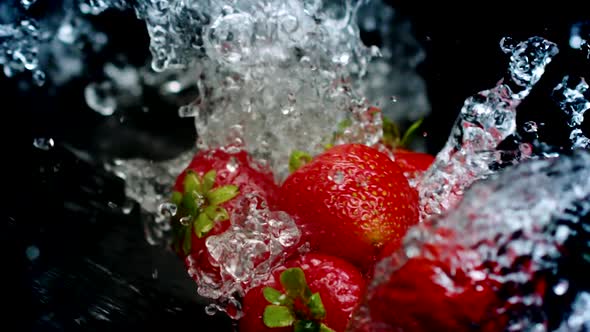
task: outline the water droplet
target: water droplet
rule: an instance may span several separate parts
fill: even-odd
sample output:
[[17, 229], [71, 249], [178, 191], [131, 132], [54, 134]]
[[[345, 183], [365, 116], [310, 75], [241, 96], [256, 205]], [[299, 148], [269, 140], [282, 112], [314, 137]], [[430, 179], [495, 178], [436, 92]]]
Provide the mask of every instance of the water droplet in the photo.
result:
[[167, 202], [165, 203], [160, 204], [159, 208], [160, 214], [167, 218], [169, 218], [175, 216], [177, 212], [177, 207], [176, 205], [172, 203]]
[[37, 0], [21, 0], [20, 2], [24, 9], [28, 10], [36, 1]]
[[152, 273], [152, 279], [158, 279], [158, 269], [154, 269]]
[[129, 214], [132, 212], [134, 205], [133, 201], [129, 200], [127, 200], [122, 207], [122, 209], [121, 209], [124, 214]]
[[396, 103], [398, 102], [398, 97], [396, 96], [391, 96], [390, 98], [391, 102]]
[[35, 138], [33, 142], [33, 144], [36, 148], [47, 151], [54, 147], [54, 142], [52, 138]]
[[112, 209], [117, 209], [118, 207], [118, 205], [113, 202], [109, 201], [107, 204], [108, 207]]
[[553, 287], [553, 291], [556, 295], [560, 296], [565, 294], [567, 291], [569, 287], [569, 283], [568, 280], [562, 279]]
[[329, 179], [333, 181], [337, 184], [342, 184], [344, 180], [344, 174], [343, 172], [339, 170], [340, 171], [336, 171], [332, 177], [329, 177]]
[[281, 108], [281, 113], [284, 115], [288, 115], [292, 113], [294, 110], [294, 108], [292, 107], [286, 107], [282, 109]]
[[513, 49], [517, 46], [517, 43], [510, 37], [503, 37], [500, 42], [500, 46], [502, 51], [507, 54], [511, 53]]
[[183, 87], [181, 83], [177, 81], [173, 80], [174, 81], [170, 81], [164, 85], [164, 91], [168, 92], [169, 93], [175, 94], [181, 91], [182, 91]]
[[27, 257], [30, 261], [32, 261], [37, 260], [40, 255], [40, 251], [38, 247], [34, 245], [30, 245], [32, 246], [27, 247], [25, 253]]
[[230, 172], [232, 173], [236, 172], [236, 171], [239, 166], [237, 161], [235, 157], [231, 157], [226, 165], [226, 169]]
[[180, 218], [179, 223], [180, 221], [180, 224], [184, 226], [188, 226], [190, 223], [192, 219], [190, 216], [187, 216]]
[[62, 42], [66, 44], [70, 44], [74, 43], [75, 39], [75, 35], [74, 30], [71, 24], [66, 23], [62, 25], [61, 25], [57, 33], [57, 38]]
[[296, 98], [294, 94], [290, 92], [290, 93], [287, 94], [287, 98], [290, 104], [295, 104], [296, 102]]
[[219, 311], [217, 306], [214, 304], [210, 304], [206, 306], [205, 309], [206, 314], [212, 316], [216, 314]]
[[117, 106], [117, 100], [113, 97], [114, 93], [114, 88], [112, 83], [107, 81], [102, 83], [92, 83], [87, 86], [84, 91], [84, 94], [87, 105], [92, 109], [98, 113], [105, 116], [109, 116], [113, 114]]
[[46, 76], [44, 72], [38, 69], [33, 72], [33, 77], [34, 83], [38, 86], [43, 86], [45, 82]]
[[528, 121], [523, 124], [523, 129], [525, 132], [532, 133], [536, 133], [538, 129], [536, 122], [532, 121]]

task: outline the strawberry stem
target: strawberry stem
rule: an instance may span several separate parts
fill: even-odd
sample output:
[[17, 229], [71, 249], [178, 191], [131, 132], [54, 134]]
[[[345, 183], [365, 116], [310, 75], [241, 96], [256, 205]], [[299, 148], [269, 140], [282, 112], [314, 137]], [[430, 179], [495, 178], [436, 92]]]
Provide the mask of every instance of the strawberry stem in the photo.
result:
[[220, 205], [236, 197], [239, 193], [238, 187], [234, 185], [227, 185], [214, 188], [216, 177], [216, 170], [209, 170], [204, 176], [200, 176], [192, 170], [187, 170], [183, 183], [184, 193], [176, 191], [172, 193], [171, 202], [178, 206], [178, 212], [173, 223], [174, 231], [174, 236], [173, 249], [180, 253], [189, 254], [192, 246], [191, 236], [193, 232], [199, 238], [206, 236], [208, 232], [212, 230], [217, 222], [228, 220], [229, 216], [227, 210]]

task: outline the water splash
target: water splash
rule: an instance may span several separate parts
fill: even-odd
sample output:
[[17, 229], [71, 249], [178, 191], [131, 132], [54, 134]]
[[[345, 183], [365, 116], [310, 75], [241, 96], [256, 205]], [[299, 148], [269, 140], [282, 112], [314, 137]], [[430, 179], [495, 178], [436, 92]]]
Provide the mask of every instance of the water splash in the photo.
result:
[[[270, 211], [265, 205], [262, 199], [254, 195], [247, 195], [240, 198], [237, 207], [230, 217], [232, 224], [228, 230], [218, 235], [209, 236], [206, 241], [207, 252], [193, 253], [186, 258], [188, 272], [197, 282], [199, 294], [208, 298], [217, 300], [217, 308], [226, 311], [234, 318], [239, 318], [240, 310], [231, 310], [229, 305], [239, 303], [240, 299], [248, 290], [261, 284], [267, 279], [272, 268], [284, 260], [289, 252], [295, 250], [300, 238], [300, 232], [292, 218], [284, 212]], [[218, 271], [208, 271], [202, 268], [199, 263], [203, 254]]]
[[[456, 121], [448, 141], [438, 154], [433, 165], [427, 172], [418, 186], [420, 197], [422, 221], [436, 215], [441, 215], [456, 205], [463, 195], [464, 190], [474, 182], [493, 174], [491, 166], [493, 162], [501, 160], [502, 154], [496, 150], [499, 143], [515, 132], [517, 107], [528, 94], [544, 72], [545, 67], [558, 52], [557, 46], [553, 43], [538, 37], [534, 37], [516, 44], [504, 38], [501, 44], [502, 49], [510, 55], [510, 80], [500, 82], [496, 87], [481, 92], [466, 100]], [[512, 82], [517, 87], [510, 87]]]
[[[408, 322], [416, 322], [415, 328], [434, 326], [438, 323], [458, 321], [457, 331], [468, 331], [472, 323], [483, 327], [496, 326], [496, 330], [546, 331], [563, 321], [560, 329], [570, 331], [586, 331], [588, 302], [578, 272], [567, 272], [569, 267], [579, 271], [590, 264], [584, 257], [589, 253], [587, 222], [590, 211], [590, 153], [579, 150], [570, 156], [565, 155], [545, 160], [527, 161], [475, 184], [467, 191], [461, 204], [444, 217], [423, 223], [409, 231], [404, 241], [404, 249], [379, 263], [374, 280], [370, 288], [368, 300], [356, 320], [356, 331], [366, 331], [365, 326], [388, 326], [387, 332]], [[419, 261], [437, 267], [425, 283], [432, 283], [446, 291], [445, 295], [422, 291], [435, 289], [426, 284], [417, 284], [413, 295], [402, 300], [404, 292], [413, 291], [413, 286], [396, 282]], [[465, 308], [460, 296], [473, 296], [488, 301], [472, 304], [482, 310], [481, 321], [465, 322], [465, 314], [474, 308]], [[377, 310], [383, 306], [390, 308], [404, 308], [399, 319], [381, 316]], [[433, 308], [413, 304], [424, 303], [439, 295], [448, 297], [448, 302], [434, 302], [441, 307]], [[432, 323], [418, 320], [432, 310], [443, 311], [444, 322], [440, 316], [433, 316]], [[555, 317], [551, 311], [570, 307], [567, 298], [575, 299], [572, 310], [565, 310], [565, 317]], [[483, 290], [493, 290], [493, 294], [486, 295]], [[498, 301], [490, 300], [498, 296]]]
[[42, 34], [36, 21], [32, 20], [23, 20], [17, 23], [9, 24], [0, 24], [0, 64], [3, 68], [3, 71], [6, 76], [11, 77], [19, 73], [26, 71], [33, 71], [37, 69], [39, 64], [38, 53], [39, 55], [39, 43], [48, 39], [48, 35]]
[[586, 148], [590, 147], [590, 140], [583, 134], [581, 126], [584, 120], [584, 114], [590, 107], [590, 102], [587, 96], [590, 96], [589, 87], [584, 78], [575, 79], [565, 75], [562, 81], [554, 89], [552, 95], [554, 101], [558, 104], [569, 120], [568, 125], [572, 130], [570, 134], [570, 139], [572, 143], [572, 148]]

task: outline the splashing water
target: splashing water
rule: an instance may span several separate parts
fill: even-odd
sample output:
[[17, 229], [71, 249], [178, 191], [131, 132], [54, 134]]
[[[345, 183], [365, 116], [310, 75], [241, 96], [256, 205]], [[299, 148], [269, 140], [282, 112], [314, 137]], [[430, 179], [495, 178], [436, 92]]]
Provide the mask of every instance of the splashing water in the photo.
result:
[[364, 129], [362, 113], [368, 108], [363, 99], [355, 93], [350, 79], [364, 75], [367, 63], [373, 54], [360, 42], [357, 26], [353, 24], [358, 4], [347, 3], [349, 8], [342, 13], [326, 4], [291, 1], [244, 2], [237, 5], [229, 1], [200, 6], [198, 11], [189, 12], [193, 20], [192, 29], [198, 29], [198, 52], [187, 48], [178, 31], [179, 15], [187, 15], [185, 11], [166, 9], [160, 20], [148, 21], [148, 29], [152, 38], [151, 50], [154, 55], [152, 66], [155, 70], [174, 65], [186, 65], [200, 55], [199, 61], [194, 65], [198, 72], [199, 97], [182, 110], [182, 114], [195, 116], [199, 148], [204, 149], [235, 144], [244, 146], [254, 157], [270, 165], [279, 181], [288, 174], [288, 157], [293, 150], [306, 150], [314, 155], [321, 152], [340, 122], [346, 118], [354, 120], [346, 139], [371, 143], [379, 136]]
[[[161, 97], [181, 106], [179, 116], [194, 118], [198, 134], [197, 148], [204, 149], [235, 144], [243, 147], [274, 170], [278, 182], [287, 175], [289, 153], [296, 149], [316, 154], [324, 150], [325, 144], [355, 142], [373, 145], [381, 138], [381, 120], [366, 113], [370, 105], [377, 105], [391, 118], [414, 120], [426, 114], [429, 108], [422, 82], [413, 70], [423, 55], [403, 23], [391, 27], [395, 15], [379, 1], [367, 6], [364, 1], [346, 1], [344, 5], [323, 1], [175, 1], [73, 0], [64, 2], [68, 12], [51, 27], [31, 19], [0, 25], [0, 65], [7, 77], [30, 70], [36, 85], [43, 85], [47, 78], [60, 85], [83, 72], [81, 47], [74, 47], [85, 36], [90, 36], [97, 50], [106, 44], [106, 36], [92, 29], [82, 17], [99, 14], [110, 8], [134, 10], [138, 18], [145, 21], [150, 40], [151, 66], [145, 69], [110, 63], [104, 67], [105, 80], [92, 83], [84, 90], [87, 103], [94, 111], [107, 116], [128, 105], [140, 103], [144, 86], [157, 87]], [[551, 230], [550, 221], [560, 217], [579, 224], [579, 215], [564, 213], [576, 200], [588, 198], [588, 157], [584, 153], [554, 161], [537, 161], [494, 177], [468, 191], [464, 203], [455, 211], [451, 210], [471, 185], [494, 174], [491, 165], [503, 156], [496, 146], [515, 131], [516, 108], [531, 91], [558, 50], [554, 43], [535, 37], [519, 43], [504, 38], [500, 47], [510, 56], [509, 76], [496, 86], [467, 99], [450, 137], [433, 166], [417, 184], [420, 193], [422, 225], [412, 231], [406, 240], [404, 257], [396, 256], [381, 267], [373, 287], [374, 292], [409, 259], [426, 255], [425, 244], [440, 245], [440, 238], [432, 235], [432, 229], [464, 230], [460, 245], [492, 258], [510, 270], [485, 270], [504, 285], [510, 281], [519, 291], [528, 281], [531, 273], [554, 267], [560, 246], [575, 235], [568, 227]], [[221, 270], [221, 279], [189, 266], [189, 272], [198, 282], [199, 294], [218, 300], [219, 308], [238, 307], [233, 317], [239, 317], [238, 296], [264, 279], [271, 267], [282, 259], [299, 241], [299, 232], [288, 215], [252, 204], [253, 196], [243, 200], [242, 214], [232, 215], [232, 227], [225, 233], [207, 238], [207, 253], [211, 262]], [[191, 151], [167, 162], [156, 163], [144, 160], [117, 161], [106, 167], [127, 180], [126, 195], [140, 202], [147, 214], [144, 219], [147, 240], [154, 245], [168, 245], [170, 229], [169, 219], [175, 212], [175, 206], [166, 203], [174, 180], [193, 156]], [[566, 78], [554, 89], [554, 99], [571, 119], [573, 147], [589, 147], [588, 139], [580, 131], [584, 113], [588, 108], [587, 83]], [[523, 314], [510, 322], [512, 328], [543, 325], [539, 294], [520, 294], [509, 301], [541, 315]], [[577, 293], [568, 317], [559, 325], [560, 330], [580, 331], [588, 324], [588, 292]], [[379, 31], [385, 42], [383, 49], [365, 47], [360, 39], [358, 22], [365, 31]], [[585, 25], [573, 27], [570, 47], [589, 50]], [[553, 293], [560, 296], [572, 289], [575, 281], [567, 278], [554, 285]], [[531, 269], [524, 271], [514, 262], [529, 255]], [[344, 119], [352, 123], [332, 142], [334, 132]], [[513, 163], [531, 157], [523, 145]], [[54, 65], [43, 72], [43, 52]], [[27, 11], [36, 1], [22, 1], [19, 7]], [[44, 149], [52, 146], [36, 139], [35, 146]], [[527, 123], [528, 132], [535, 132], [534, 123]], [[440, 275], [441, 279], [453, 281], [453, 276]], [[471, 269], [470, 264], [455, 267]], [[483, 272], [472, 268], [473, 275]]]
[[[581, 126], [584, 120], [584, 114], [590, 107], [590, 101], [587, 99], [590, 94], [589, 87], [584, 78], [580, 78], [578, 82], [568, 76], [565, 76], [560, 84], [558, 84], [553, 91], [552, 97], [569, 119], [568, 124], [572, 129], [570, 136], [573, 148], [586, 148], [590, 147], [590, 140], [582, 132]], [[571, 88], [572, 83], [575, 84], [575, 88]]]
[[[538, 37], [534, 37], [514, 45], [505, 38], [501, 45], [503, 50], [510, 55], [509, 69], [511, 82], [501, 82], [492, 89], [483, 91], [465, 101], [448, 141], [438, 154], [434, 163], [418, 185], [421, 208], [421, 219], [424, 220], [435, 215], [441, 215], [456, 205], [463, 195], [463, 191], [476, 181], [484, 178], [493, 173], [491, 166], [493, 162], [499, 160], [501, 155], [496, 149], [499, 143], [514, 132], [516, 128], [516, 110], [522, 99], [526, 97], [544, 72], [545, 67], [558, 52], [557, 46], [553, 43]], [[510, 87], [510, 83], [516, 84], [518, 91]]]
[[[579, 151], [570, 156], [525, 162], [477, 183], [472, 186], [459, 206], [442, 218], [425, 222], [410, 230], [404, 240], [404, 250], [380, 262], [366, 302], [355, 321], [355, 331], [373, 331], [368, 326], [384, 331], [394, 331], [396, 327], [406, 327], [413, 331], [426, 331], [428, 326], [437, 326], [444, 330], [445, 324], [457, 324], [455, 331], [468, 331], [473, 323], [485, 330], [493, 330], [546, 331], [562, 321], [562, 331], [584, 331], [588, 309], [587, 293], [581, 292], [578, 286], [585, 278], [574, 272], [569, 274], [567, 264], [576, 271], [588, 271], [590, 247], [586, 241], [590, 203], [590, 153]], [[571, 310], [566, 310], [564, 319], [552, 315], [552, 310], [562, 310], [575, 295], [576, 299]], [[431, 315], [431, 322], [419, 321], [425, 311], [439, 311], [443, 315]], [[397, 317], [381, 315], [380, 308], [387, 308], [397, 313]], [[467, 297], [476, 301], [466, 309]], [[439, 295], [446, 297], [448, 302], [437, 302]], [[403, 278], [412, 276], [416, 279], [404, 282]], [[413, 271], [418, 266], [422, 266], [420, 272]], [[480, 312], [472, 317], [467, 313]], [[425, 308], [422, 303], [433, 303]], [[404, 297], [407, 291], [413, 297]]]
[[[289, 251], [294, 251], [299, 243], [300, 232], [293, 220], [287, 213], [283, 212], [270, 211], [265, 205], [262, 199], [254, 195], [247, 195], [240, 198], [236, 209], [230, 217], [232, 224], [230, 228], [221, 234], [209, 236], [206, 241], [207, 252], [194, 253], [188, 256], [186, 260], [189, 275], [197, 282], [199, 294], [208, 298], [217, 300], [216, 308], [227, 312], [232, 318], [236, 319], [240, 317], [240, 298], [250, 289], [259, 285], [267, 279], [270, 270], [285, 259]], [[218, 267], [219, 271], [207, 271], [201, 268], [199, 263], [204, 255], [214, 267]]]
[[0, 64], [3, 68], [4, 74], [9, 77], [26, 70], [32, 71], [37, 70], [39, 61], [37, 56], [39, 52], [38, 41], [48, 38], [40, 33], [37, 22], [33, 20], [23, 20], [18, 23], [12, 24], [0, 24]]

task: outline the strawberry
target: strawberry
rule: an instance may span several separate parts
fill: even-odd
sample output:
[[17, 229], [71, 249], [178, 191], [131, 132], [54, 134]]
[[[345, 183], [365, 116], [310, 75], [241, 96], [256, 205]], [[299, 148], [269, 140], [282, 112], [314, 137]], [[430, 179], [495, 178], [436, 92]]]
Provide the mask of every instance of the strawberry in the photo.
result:
[[411, 189], [400, 168], [385, 155], [370, 147], [359, 144], [346, 144], [332, 147], [294, 172], [286, 179], [281, 188], [280, 209], [291, 214], [301, 229], [303, 242], [309, 242], [312, 250], [343, 258], [365, 270], [369, 267], [383, 245], [403, 236], [408, 228], [418, 222], [418, 204], [416, 192]]
[[394, 149], [394, 155], [395, 161], [404, 173], [414, 174], [424, 172], [431, 166], [435, 159], [435, 157], [430, 154], [412, 151], [406, 149], [400, 148]]
[[374, 331], [374, 326], [379, 326], [379, 331], [404, 331], [408, 332], [449, 331], [465, 332], [474, 331], [502, 331], [507, 323], [507, 317], [501, 315], [498, 310], [504, 304], [499, 295], [500, 282], [489, 277], [490, 263], [485, 261], [476, 251], [456, 245], [453, 232], [440, 228], [437, 233], [443, 240], [434, 245], [428, 243], [422, 250], [425, 254], [410, 258], [398, 269], [395, 258], [389, 258], [396, 246], [386, 247], [383, 251], [384, 258], [378, 265], [378, 275], [382, 276], [376, 285], [372, 286], [365, 304], [368, 309], [363, 313], [364, 317], [355, 323], [354, 331]]
[[254, 194], [271, 207], [275, 206], [278, 189], [271, 172], [267, 171], [250, 159], [248, 154], [242, 150], [221, 149], [202, 151], [196, 154], [188, 166], [178, 177], [174, 186], [172, 201], [178, 206], [178, 211], [172, 222], [174, 234], [173, 248], [181, 258], [185, 258], [186, 268], [197, 268], [207, 272], [213, 278], [218, 275], [216, 267], [211, 264], [205, 243], [207, 237], [223, 233], [231, 225], [230, 218], [239, 208], [239, 196]]
[[352, 265], [338, 258], [321, 254], [310, 253], [306, 255], [297, 257], [276, 268], [269, 279], [261, 286], [251, 289], [245, 296], [243, 302], [244, 315], [239, 322], [239, 332], [290, 331], [344, 331], [365, 290], [365, 282], [360, 272]]

